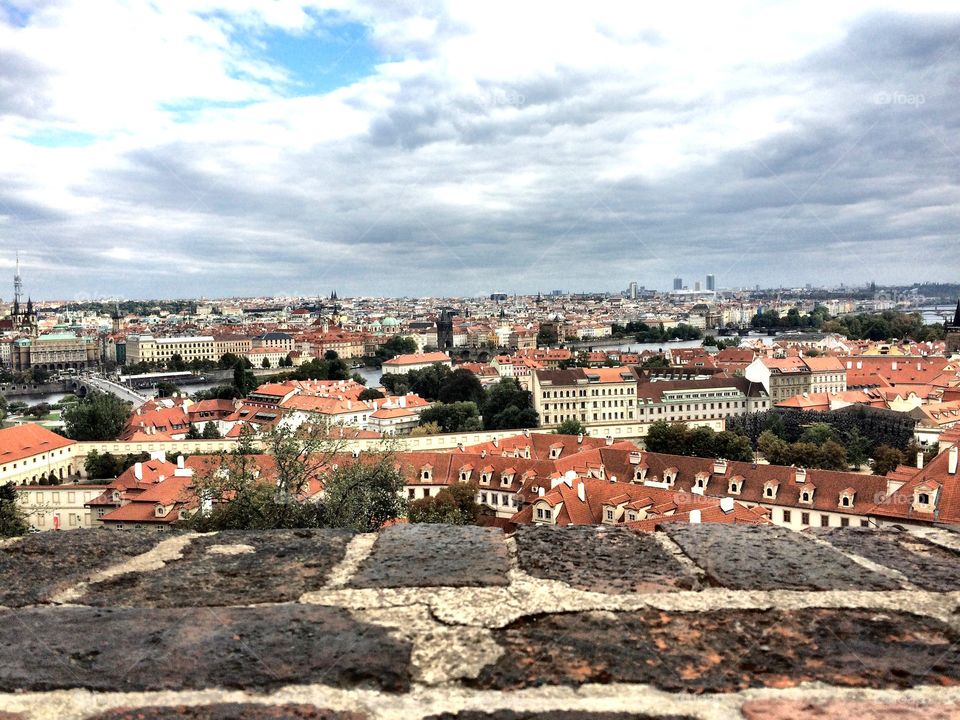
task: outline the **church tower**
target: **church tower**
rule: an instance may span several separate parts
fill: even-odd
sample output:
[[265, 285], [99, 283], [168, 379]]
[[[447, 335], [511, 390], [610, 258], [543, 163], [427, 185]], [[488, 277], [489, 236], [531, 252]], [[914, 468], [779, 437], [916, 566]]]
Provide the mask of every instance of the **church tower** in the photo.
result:
[[453, 314], [449, 308], [443, 308], [436, 320], [437, 334], [437, 348], [441, 351], [448, 351], [453, 348]]
[[945, 331], [946, 351], [948, 355], [952, 353], [960, 353], [960, 300], [958, 300], [954, 317], [952, 323], [945, 323]]

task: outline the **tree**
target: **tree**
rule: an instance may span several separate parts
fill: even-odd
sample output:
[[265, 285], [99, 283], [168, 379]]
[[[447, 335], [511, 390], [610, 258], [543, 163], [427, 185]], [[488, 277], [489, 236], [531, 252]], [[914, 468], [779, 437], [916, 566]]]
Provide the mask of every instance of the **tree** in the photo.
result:
[[753, 450], [749, 438], [729, 431], [723, 431], [715, 435], [714, 442], [714, 456], [730, 460], [746, 462], [753, 460]]
[[390, 359], [398, 355], [407, 354], [412, 354], [417, 352], [417, 346], [416, 341], [409, 337], [393, 336], [379, 347], [376, 354], [384, 359]]
[[863, 464], [867, 462], [870, 444], [868, 439], [862, 435], [858, 429], [854, 427], [845, 435], [844, 442], [847, 452], [847, 459], [853, 466], [855, 470], [859, 470]]
[[101, 479], [114, 478], [118, 476], [120, 471], [120, 464], [118, 460], [115, 456], [108, 452], [100, 454], [95, 450], [91, 450], [87, 455], [85, 459], [84, 466], [86, 473], [89, 477], [96, 479]]
[[644, 438], [646, 449], [652, 452], [682, 455], [686, 454], [687, 446], [686, 436], [688, 427], [683, 423], [669, 423], [663, 420], [659, 420], [650, 425]]
[[224, 369], [236, 367], [238, 363], [245, 363], [249, 367], [250, 364], [248, 360], [233, 353], [228, 352], [223, 354], [218, 361], [219, 366]]
[[406, 504], [401, 495], [404, 487], [403, 477], [395, 465], [392, 452], [383, 452], [352, 463], [342, 465], [325, 477], [325, 489], [324, 506], [326, 523], [331, 527], [349, 528], [359, 532], [373, 532], [379, 530], [385, 522], [401, 517], [406, 509]]
[[408, 508], [408, 518], [410, 523], [427, 523], [459, 525], [476, 524], [480, 514], [480, 507], [476, 501], [477, 486], [472, 483], [466, 484], [460, 483], [443, 489], [435, 496], [424, 498], [411, 502]]
[[130, 413], [130, 406], [112, 394], [95, 392], [90, 394], [80, 402], [74, 404], [63, 412], [63, 419], [68, 436], [75, 440], [114, 440], [119, 436], [126, 424]]
[[827, 423], [822, 422], [818, 422], [810, 425], [803, 433], [801, 437], [801, 441], [812, 443], [820, 446], [829, 440], [836, 440], [836, 434], [832, 426]]
[[819, 455], [816, 467], [830, 470], [845, 471], [849, 471], [849, 463], [846, 449], [840, 444], [834, 440], [828, 440], [819, 447]]
[[457, 402], [453, 403], [438, 403], [420, 412], [420, 424], [427, 424], [435, 423], [441, 428], [441, 432], [447, 433], [478, 430], [482, 428], [477, 405], [473, 402]]
[[201, 439], [220, 439], [222, 436], [215, 422], [211, 421], [207, 421], [201, 434]]
[[586, 429], [582, 423], [579, 420], [572, 418], [562, 421], [559, 427], [555, 430], [555, 434], [564, 435], [575, 435], [586, 434]]
[[202, 434], [198, 429], [195, 424], [191, 423], [190, 422], [188, 431], [184, 439], [193, 440], [202, 439]]
[[768, 462], [775, 465], [786, 464], [788, 444], [771, 430], [766, 430], [760, 436], [758, 440], [758, 449]]
[[423, 436], [440, 434], [442, 430], [439, 424], [435, 422], [431, 422], [422, 424], [412, 430], [410, 434], [412, 436]]
[[877, 475], [884, 476], [896, 469], [898, 466], [906, 463], [906, 458], [903, 452], [898, 449], [890, 447], [886, 445], [881, 445], [874, 449], [873, 456], [874, 461], [873, 468], [873, 474]]
[[487, 392], [482, 407], [484, 430], [532, 428], [538, 426], [539, 418], [533, 406], [531, 393], [522, 389], [517, 381], [512, 378], [503, 378], [500, 382], [490, 388]]
[[187, 367], [181, 355], [177, 353], [174, 353], [167, 362], [167, 367], [169, 370], [178, 372], [187, 370]]
[[261, 367], [264, 369], [270, 368], [271, 364], [269, 358], [265, 357], [264, 357], [261, 363]]
[[29, 530], [29, 525], [26, 517], [18, 501], [15, 488], [12, 481], [0, 486], [0, 536], [11, 537], [23, 535]]
[[172, 397], [178, 395], [180, 392], [180, 388], [175, 384], [168, 382], [161, 382], [157, 384], [157, 397], [160, 398]]
[[643, 360], [640, 367], [647, 368], [669, 368], [670, 366], [669, 362], [662, 354], [658, 354], [649, 357]]
[[473, 372], [459, 367], [451, 373], [442, 384], [438, 391], [437, 398], [441, 403], [472, 402], [478, 404], [482, 402], [485, 396], [484, 390], [479, 379]]
[[239, 397], [245, 397], [259, 385], [254, 375], [242, 362], [238, 362], [234, 368], [233, 385], [237, 392]]
[[359, 394], [358, 399], [362, 401], [367, 401], [371, 400], [382, 399], [385, 397], [383, 393], [376, 389], [372, 388], [366, 388]]

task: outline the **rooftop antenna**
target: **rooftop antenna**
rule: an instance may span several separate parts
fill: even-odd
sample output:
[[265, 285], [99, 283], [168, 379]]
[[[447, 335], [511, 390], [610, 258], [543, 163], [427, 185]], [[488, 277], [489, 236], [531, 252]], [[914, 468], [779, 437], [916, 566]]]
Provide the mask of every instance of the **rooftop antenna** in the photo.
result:
[[22, 292], [22, 281], [20, 273], [19, 258], [19, 250], [16, 253], [16, 266], [14, 282], [15, 288], [14, 302], [16, 308], [19, 308]]

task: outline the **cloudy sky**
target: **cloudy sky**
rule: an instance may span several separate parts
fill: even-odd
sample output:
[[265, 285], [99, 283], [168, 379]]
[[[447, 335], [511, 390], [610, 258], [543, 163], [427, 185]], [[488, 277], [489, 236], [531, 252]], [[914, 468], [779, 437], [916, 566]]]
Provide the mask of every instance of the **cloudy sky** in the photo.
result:
[[[960, 280], [960, 14], [956, 0], [672, 3], [399, 0], [369, 2], [273, 0], [0, 0], [0, 277], [9, 276], [19, 247], [26, 292], [41, 298], [156, 297], [307, 294], [470, 295], [495, 291], [618, 290], [632, 280], [651, 288], [668, 288], [676, 274], [690, 284], [712, 271], [722, 287]], [[12, 296], [12, 282], [0, 280], [0, 298]]]

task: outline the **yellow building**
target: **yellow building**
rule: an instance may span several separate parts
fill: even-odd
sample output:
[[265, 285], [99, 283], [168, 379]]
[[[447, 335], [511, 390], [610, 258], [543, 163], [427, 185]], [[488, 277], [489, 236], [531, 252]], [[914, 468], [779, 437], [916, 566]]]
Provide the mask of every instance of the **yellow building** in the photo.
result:
[[34, 423], [27, 423], [0, 430], [0, 484], [12, 483], [19, 486], [25, 485], [46, 484], [51, 481], [60, 482], [79, 476], [84, 457], [78, 457], [77, 443]]
[[67, 484], [65, 485], [38, 485], [20, 486], [16, 488], [18, 500], [30, 526], [40, 531], [90, 528], [98, 524], [91, 511], [85, 504], [102, 494], [107, 485]]

